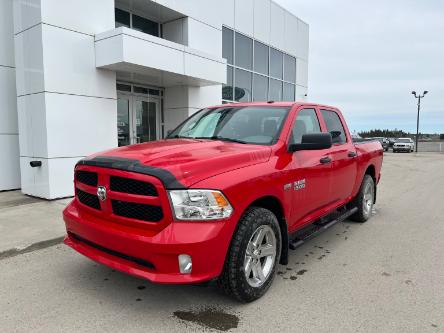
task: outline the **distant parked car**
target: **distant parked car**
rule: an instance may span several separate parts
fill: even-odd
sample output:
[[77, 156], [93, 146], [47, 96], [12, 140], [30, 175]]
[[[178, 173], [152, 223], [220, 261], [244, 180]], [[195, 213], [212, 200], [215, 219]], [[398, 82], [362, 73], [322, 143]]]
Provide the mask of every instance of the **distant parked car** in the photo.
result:
[[410, 138], [398, 138], [394, 144], [393, 147], [393, 152], [400, 152], [402, 151], [409, 152], [409, 153], [414, 151], [415, 147], [415, 145], [414, 141]]
[[396, 141], [396, 138], [388, 138], [389, 144], [389, 146], [391, 149]]
[[380, 141], [381, 144], [384, 150], [384, 151], [388, 151], [389, 149], [389, 140], [387, 138], [383, 137], [376, 137], [372, 138], [372, 139]]

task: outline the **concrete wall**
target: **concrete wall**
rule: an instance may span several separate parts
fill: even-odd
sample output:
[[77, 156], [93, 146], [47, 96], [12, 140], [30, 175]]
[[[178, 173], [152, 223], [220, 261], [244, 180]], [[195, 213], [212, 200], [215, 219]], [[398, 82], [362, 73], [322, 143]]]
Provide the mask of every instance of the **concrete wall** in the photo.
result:
[[[20, 147], [21, 188], [24, 193], [50, 199], [72, 195], [73, 167], [79, 159], [94, 152], [117, 146], [115, 73], [111, 71], [96, 69], [94, 51], [94, 34], [114, 27], [114, 2], [110, 0], [79, 0], [74, 2], [66, 0], [14, 1], [15, 54]], [[42, 162], [42, 167], [32, 168], [28, 162], [38, 160]]]
[[0, 3], [0, 191], [3, 190], [15, 189], [20, 187], [19, 150], [19, 142], [17, 118], [16, 90], [15, 85], [14, 37], [13, 22], [12, 14], [13, 0], [2, 0]]

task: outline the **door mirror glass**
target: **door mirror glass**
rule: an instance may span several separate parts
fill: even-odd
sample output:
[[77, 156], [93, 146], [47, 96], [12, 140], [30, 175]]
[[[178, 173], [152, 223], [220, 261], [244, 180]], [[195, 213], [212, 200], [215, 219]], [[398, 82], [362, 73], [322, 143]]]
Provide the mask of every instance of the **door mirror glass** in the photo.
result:
[[341, 131], [330, 131], [330, 133], [332, 137], [332, 139], [335, 139], [340, 137], [342, 133]]
[[329, 133], [313, 133], [309, 134], [303, 134], [301, 142], [302, 143], [290, 144], [288, 148], [289, 152], [293, 152], [301, 150], [318, 150], [327, 149], [332, 146], [332, 135]]

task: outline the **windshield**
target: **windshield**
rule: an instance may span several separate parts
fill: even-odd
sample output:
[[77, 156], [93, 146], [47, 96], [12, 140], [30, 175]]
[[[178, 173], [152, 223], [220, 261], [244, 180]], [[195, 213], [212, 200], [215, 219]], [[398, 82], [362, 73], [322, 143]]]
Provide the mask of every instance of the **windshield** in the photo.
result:
[[399, 143], [410, 143], [411, 142], [410, 139], [397, 139], [396, 142]]
[[267, 145], [273, 144], [277, 139], [280, 133], [283, 122], [287, 115], [289, 108], [285, 107], [271, 107], [250, 106], [246, 107], [225, 107], [209, 109], [204, 109], [193, 115], [183, 123], [176, 128], [167, 138], [190, 138], [218, 140], [252, 144]]

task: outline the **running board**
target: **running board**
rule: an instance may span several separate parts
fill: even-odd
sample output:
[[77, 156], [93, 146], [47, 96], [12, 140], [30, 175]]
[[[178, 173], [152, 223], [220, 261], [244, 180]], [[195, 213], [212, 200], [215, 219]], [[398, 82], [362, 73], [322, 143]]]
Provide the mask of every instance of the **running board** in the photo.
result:
[[314, 223], [311, 229], [299, 235], [294, 239], [289, 241], [289, 247], [291, 250], [295, 250], [309, 240], [320, 234], [329, 228], [336, 224], [345, 220], [356, 212], [359, 209], [356, 207], [354, 207], [340, 215], [335, 217], [334, 219], [326, 222], [319, 224]]

